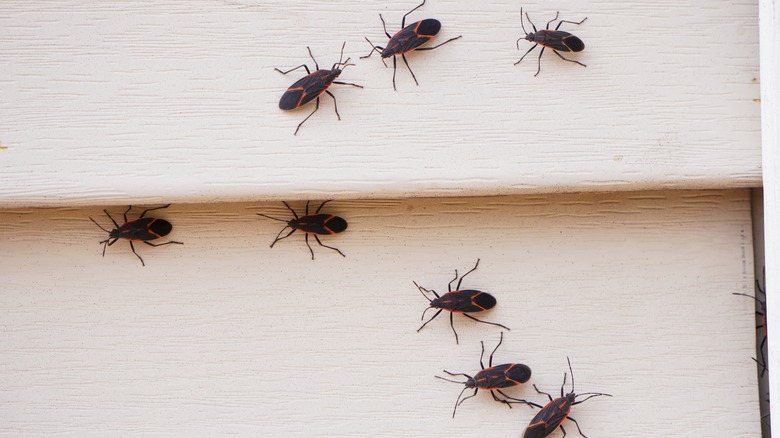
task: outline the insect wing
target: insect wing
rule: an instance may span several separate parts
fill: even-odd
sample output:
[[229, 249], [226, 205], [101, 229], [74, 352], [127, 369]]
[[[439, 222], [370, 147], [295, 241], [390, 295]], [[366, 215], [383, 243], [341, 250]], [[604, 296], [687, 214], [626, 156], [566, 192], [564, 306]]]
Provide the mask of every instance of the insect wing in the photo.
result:
[[[518, 364], [503, 364], [481, 370], [475, 375], [474, 379], [478, 387], [484, 389], [495, 389], [516, 386], [521, 383], [513, 380], [507, 379], [506, 372], [509, 369], [517, 365]], [[530, 377], [530, 369], [529, 371], [529, 379]]]
[[[124, 224], [118, 229], [119, 233], [119, 238], [130, 240], [148, 241], [156, 239], [169, 233], [172, 227], [168, 222], [160, 219], [152, 218], [144, 218], [136, 220], [130, 221]], [[168, 225], [167, 231], [162, 234], [157, 233], [149, 227], [154, 225], [156, 223], [160, 223], [155, 227], [160, 231], [164, 231], [166, 227], [163, 222]]]
[[393, 54], [402, 54], [413, 50], [430, 40], [438, 32], [441, 27], [440, 21], [433, 19], [427, 19], [421, 21], [415, 22], [404, 28], [395, 34], [388, 43], [388, 47], [392, 50]]
[[303, 216], [294, 223], [295, 227], [296, 228], [307, 233], [326, 235], [338, 233], [344, 231], [347, 227], [347, 222], [343, 219], [334, 215], [324, 214], [315, 214]]
[[279, 104], [280, 109], [289, 110], [297, 108], [304, 105], [313, 100], [323, 93], [332, 83], [336, 76], [331, 74], [329, 70], [318, 70], [302, 78], [291, 85], [281, 98]]
[[545, 32], [543, 41], [539, 43], [556, 50], [567, 52], [578, 52], [584, 49], [584, 43], [577, 37], [567, 32], [561, 31], [555, 31], [549, 30]]
[[325, 221], [325, 225], [329, 231], [333, 234], [342, 232], [347, 229], [348, 224], [343, 218], [336, 216], [331, 215], [330, 218]]
[[[523, 438], [540, 438], [545, 437], [552, 433], [567, 417], [571, 406], [565, 403], [565, 399], [558, 398], [548, 403], [532, 420], [524, 433]], [[562, 409], [561, 405], [558, 404], [562, 401], [564, 402], [566, 409]]]
[[[493, 305], [495, 305], [495, 299], [487, 293], [476, 290], [459, 290], [455, 291], [449, 292], [441, 296], [442, 308], [452, 312], [477, 312], [485, 310], [487, 309], [477, 303], [481, 302], [483, 304], [488, 304], [492, 301]], [[481, 297], [486, 294], [489, 298]], [[477, 298], [478, 302], [474, 301]]]

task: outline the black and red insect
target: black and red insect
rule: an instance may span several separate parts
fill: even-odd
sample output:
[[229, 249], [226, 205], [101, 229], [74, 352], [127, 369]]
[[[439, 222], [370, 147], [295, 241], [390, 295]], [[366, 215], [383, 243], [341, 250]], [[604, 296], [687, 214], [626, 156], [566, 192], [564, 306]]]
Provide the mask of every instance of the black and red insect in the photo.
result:
[[292, 110], [300, 107], [316, 99], [316, 104], [315, 108], [297, 127], [294, 133], [296, 135], [301, 126], [318, 110], [320, 101], [320, 95], [325, 93], [333, 98], [335, 111], [339, 120], [341, 120], [338, 110], [335, 97], [328, 89], [333, 84], [348, 85], [360, 88], [364, 88], [360, 85], [343, 82], [336, 80], [347, 66], [354, 65], [349, 63], [349, 58], [342, 62], [345, 43], [342, 46], [339, 62], [333, 64], [332, 69], [320, 69], [316, 60], [313, 56], [309, 46], [307, 49], [312, 60], [314, 61], [316, 70], [312, 73], [307, 65], [303, 64], [287, 71], [283, 71], [277, 68], [275, 70], [285, 75], [302, 67], [306, 70], [307, 75], [292, 84], [282, 96], [279, 103], [279, 108], [283, 110]]
[[[445, 381], [466, 385], [457, 398], [453, 413], [454, 418], [458, 406], [468, 399], [476, 396], [479, 390], [488, 390], [496, 401], [503, 403], [511, 408], [513, 403], [528, 403], [524, 400], [515, 398], [504, 393], [501, 389], [517, 386], [527, 382], [531, 376], [531, 369], [526, 365], [518, 363], [509, 363], [493, 366], [493, 357], [503, 340], [503, 331], [499, 342], [489, 357], [489, 364], [487, 368], [483, 365], [484, 347], [484, 342], [481, 342], [482, 346], [480, 361], [481, 370], [472, 376], [462, 373], [452, 373], [446, 370], [442, 371], [451, 376], [463, 376], [468, 379], [464, 382], [460, 382], [439, 376], [434, 376]], [[466, 389], [474, 389], [474, 394], [460, 399]], [[494, 392], [501, 394], [505, 399], [499, 398]]]
[[[755, 286], [757, 294], [761, 294], [765, 298], [761, 299], [756, 296], [754, 296], [742, 293], [733, 293], [734, 295], [738, 295], [748, 297], [756, 301], [761, 310], [757, 310], [756, 314], [761, 317], [761, 324], [757, 325], [755, 329], [759, 329], [763, 328], [763, 337], [758, 349], [761, 356], [761, 362], [754, 358], [753, 359], [762, 369], [760, 377], [763, 377], [767, 370], [767, 363], [764, 351], [767, 341], [767, 319], [766, 315], [767, 311], [765, 293], [757, 278], [755, 281]], [[764, 283], [765, 281], [765, 273], [764, 275]]]
[[432, 39], [441, 30], [441, 22], [435, 19], [426, 19], [418, 21], [407, 26], [405, 24], [405, 20], [407, 16], [425, 4], [425, 0], [422, 3], [404, 15], [402, 19], [402, 29], [392, 36], [387, 31], [385, 22], [381, 13], [379, 15], [382, 22], [384, 31], [389, 40], [385, 47], [379, 46], [375, 46], [367, 37], [366, 40], [372, 46], [372, 50], [368, 55], [361, 57], [361, 59], [368, 58], [375, 52], [379, 52], [384, 65], [384, 58], [393, 57], [393, 83], [394, 91], [396, 88], [396, 56], [400, 55], [411, 74], [416, 84], [419, 85], [417, 80], [406, 59], [405, 54], [414, 50], [421, 51], [426, 51], [435, 49], [443, 45], [462, 37], [462, 36], [455, 37], [433, 47], [420, 48], [420, 46]]
[[[279, 233], [270, 246], [272, 248], [279, 241], [288, 237], [299, 230], [305, 233], [305, 241], [311, 253], [312, 259], [314, 261], [314, 253], [309, 243], [309, 234], [313, 235], [319, 245], [333, 250], [346, 257], [339, 249], [325, 245], [320, 240], [318, 235], [331, 235], [343, 232], [348, 226], [346, 220], [338, 216], [319, 212], [330, 200], [323, 202], [319, 207], [314, 214], [309, 214], [309, 201], [307, 201], [304, 215], [299, 217], [297, 213], [283, 200], [284, 205], [292, 212], [294, 218], [289, 220], [278, 219], [265, 214], [257, 213], [258, 215], [278, 221], [284, 222], [287, 224]], [[292, 228], [284, 237], [280, 237], [287, 228]]]
[[110, 234], [107, 240], [99, 242], [104, 244], [103, 256], [105, 256], [106, 247], [114, 244], [117, 240], [121, 239], [128, 240], [133, 252], [145, 266], [144, 261], [136, 251], [133, 244], [134, 241], [140, 241], [150, 246], [156, 247], [171, 244], [183, 244], [182, 242], [172, 241], [156, 244], [149, 242], [168, 235], [172, 230], [172, 224], [165, 220], [157, 218], [145, 217], [147, 212], [160, 209], [168, 208], [171, 204], [144, 210], [136, 220], [129, 221], [126, 214], [132, 209], [132, 205], [123, 213], [124, 223], [120, 226], [105, 209], [103, 210], [116, 227], [116, 228], [110, 231], [104, 228], [92, 218], [90, 218], [98, 227]]
[[579, 52], [584, 50], [585, 46], [581, 39], [570, 33], [564, 31], [558, 30], [563, 23], [568, 23], [578, 25], [582, 24], [587, 18], [587, 17], [579, 22], [561, 20], [553, 31], [549, 29], [550, 25], [558, 19], [559, 12], [556, 13], [556, 17], [548, 22], [545, 29], [541, 30], [537, 30], [527, 13], [525, 15], [529, 22], [532, 26], [534, 31], [530, 33], [526, 31], [523, 21], [523, 13], [521, 7], [521, 25], [526, 35], [518, 39], [516, 44], [519, 51], [519, 41], [524, 39], [535, 44], [514, 64], [519, 64], [525, 57], [539, 45], [543, 46], [538, 59], [538, 69], [534, 77], [539, 74], [541, 66], [541, 58], [545, 48], [549, 48], [559, 57], [565, 61], [571, 62], [586, 67], [586, 65], [578, 61], [565, 58], [558, 52]]
[[[601, 396], [611, 396], [610, 394], [600, 393], [592, 393], [574, 394], [574, 379], [573, 372], [569, 358], [567, 357], [572, 378], [572, 391], [564, 395], [564, 387], [566, 383], [566, 373], [564, 373], [564, 378], [560, 393], [561, 397], [553, 399], [550, 394], [540, 391], [534, 384], [534, 389], [541, 394], [547, 395], [549, 402], [543, 407], [535, 403], [524, 401], [526, 404], [542, 409], [533, 418], [523, 434], [523, 438], [542, 438], [551, 434], [556, 428], [560, 427], [565, 437], [566, 432], [562, 425], [563, 421], [567, 419], [572, 421], [576, 425], [580, 435], [587, 438], [582, 432], [579, 425], [575, 419], [569, 416], [572, 406], [580, 404], [594, 397]], [[587, 398], [577, 401], [576, 398], [582, 396], [588, 396]]]
[[[478, 258], [476, 265], [469, 271], [461, 277], [456, 286], [456, 290], [452, 291], [452, 283], [458, 279], [458, 271], [455, 269], [455, 278], [448, 283], [448, 292], [441, 296], [434, 290], [428, 290], [413, 282], [420, 292], [430, 303], [429, 307], [425, 309], [421, 317], [422, 321], [426, 312], [432, 308], [439, 309], [434, 316], [424, 323], [417, 331], [418, 332], [439, 315], [443, 310], [450, 312], [450, 323], [456, 338], [456, 343], [459, 342], [457, 333], [454, 327], [453, 318], [453, 313], [461, 313], [466, 317], [477, 322], [494, 325], [509, 330], [509, 328], [501, 324], [480, 320], [467, 313], [479, 312], [491, 309], [497, 304], [496, 300], [491, 294], [482, 291], [469, 289], [461, 290], [460, 287], [463, 280], [467, 275], [477, 269], [479, 262]], [[437, 298], [431, 299], [426, 296], [426, 292], [432, 294]]]

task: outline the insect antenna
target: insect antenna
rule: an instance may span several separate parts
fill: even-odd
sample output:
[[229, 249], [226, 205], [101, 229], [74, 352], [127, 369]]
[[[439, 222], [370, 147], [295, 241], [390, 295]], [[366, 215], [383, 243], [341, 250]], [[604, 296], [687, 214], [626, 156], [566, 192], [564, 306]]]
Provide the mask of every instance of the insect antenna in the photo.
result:
[[460, 384], [464, 384], [466, 382], [461, 382], [449, 379], [439, 376], [434, 376], [437, 378], [448, 382]]
[[257, 213], [256, 214], [270, 219], [287, 223], [290, 222], [287, 220], [279, 219], [265, 214]]
[[527, 34], [529, 34], [528, 33], [524, 27], [523, 13], [523, 9], [521, 6], [521, 25], [524, 33]]
[[426, 291], [427, 293], [427, 290], [418, 285], [414, 280], [413, 283], [418, 289], [423, 296], [430, 302], [432, 302], [432, 300], [426, 296], [424, 292], [422, 291]]
[[[104, 228], [93, 219], [94, 218], [89, 217], [90, 220], [94, 223], [102, 230], [108, 233], [110, 233], [110, 231]], [[104, 242], [99, 242], [102, 243]]]
[[747, 297], [751, 298], [760, 304], [765, 304], [761, 300], [754, 296], [742, 293], [731, 293], [734, 295], [738, 295]]

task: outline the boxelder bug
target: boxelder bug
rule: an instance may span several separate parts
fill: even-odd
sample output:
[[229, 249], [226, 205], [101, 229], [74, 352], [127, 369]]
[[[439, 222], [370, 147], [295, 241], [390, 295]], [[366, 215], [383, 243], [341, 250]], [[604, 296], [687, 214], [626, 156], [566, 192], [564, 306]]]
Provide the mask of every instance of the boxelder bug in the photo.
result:
[[415, 50], [422, 51], [432, 50], [462, 37], [462, 36], [455, 37], [433, 47], [421, 48], [418, 47], [427, 42], [435, 36], [441, 30], [441, 23], [435, 19], [426, 19], [413, 23], [408, 26], [405, 25], [405, 20], [407, 16], [425, 4], [425, 0], [422, 3], [404, 15], [402, 19], [402, 29], [392, 36], [387, 31], [385, 22], [381, 14], [379, 14], [385, 33], [389, 39], [386, 47], [376, 46], [366, 37], [366, 41], [372, 46], [372, 51], [367, 55], [360, 58], [362, 59], [370, 57], [375, 51], [380, 53], [384, 65], [384, 58], [393, 57], [394, 72], [393, 73], [393, 86], [396, 91], [395, 75], [396, 77], [396, 55], [401, 55], [404, 62], [411, 74], [416, 84], [419, 84], [405, 57], [405, 53], [410, 52]]
[[557, 56], [566, 61], [576, 63], [586, 68], [586, 65], [578, 61], [568, 59], [562, 56], [558, 51], [569, 52], [580, 52], [585, 48], [584, 43], [577, 37], [567, 32], [558, 30], [562, 23], [567, 23], [579, 25], [583, 23], [588, 17], [579, 22], [561, 20], [554, 30], [549, 30], [550, 24], [558, 19], [559, 12], [556, 13], [556, 17], [548, 22], [546, 28], [539, 31], [531, 21], [527, 13], [525, 15], [531, 25], [532, 25], [534, 32], [529, 33], [525, 30], [523, 20], [523, 13], [521, 7], [521, 25], [526, 35], [518, 39], [516, 43], [519, 51], [519, 41], [523, 39], [535, 43], [514, 65], [518, 64], [532, 51], [540, 44], [542, 47], [538, 60], [538, 70], [534, 76], [538, 75], [540, 71], [541, 59], [544, 50], [549, 47]]
[[165, 220], [156, 218], [146, 218], [144, 217], [147, 212], [160, 209], [168, 208], [171, 204], [163, 206], [147, 209], [142, 212], [138, 219], [130, 221], [127, 218], [127, 213], [132, 209], [131, 205], [123, 214], [125, 223], [120, 226], [117, 223], [106, 210], [103, 210], [116, 227], [116, 228], [110, 231], [104, 228], [92, 218], [90, 218], [98, 227], [110, 234], [107, 240], [99, 242], [104, 244], [103, 255], [105, 257], [106, 246], [110, 246], [120, 239], [128, 240], [132, 250], [142, 263], [143, 267], [145, 264], [140, 255], [135, 250], [133, 241], [141, 241], [146, 244], [155, 247], [171, 244], [183, 244], [182, 242], [172, 241], [158, 244], [154, 244], [148, 241], [157, 239], [167, 235], [171, 232], [172, 228], [171, 223]]
[[[439, 315], [444, 310], [450, 311], [450, 323], [456, 338], [456, 343], [458, 343], [458, 335], [454, 328], [453, 319], [453, 313], [460, 313], [473, 320], [482, 323], [494, 325], [510, 330], [509, 328], [501, 324], [490, 322], [480, 320], [466, 313], [484, 311], [493, 308], [496, 304], [496, 299], [488, 293], [477, 290], [460, 290], [460, 286], [464, 278], [478, 268], [479, 258], [474, 268], [469, 271], [461, 277], [454, 292], [451, 288], [453, 282], [458, 279], [458, 273], [455, 269], [455, 278], [448, 283], [448, 292], [441, 296], [434, 290], [428, 290], [413, 282], [425, 298], [430, 302], [430, 306], [425, 309], [421, 317], [422, 321], [426, 312], [432, 308], [439, 309], [432, 318], [425, 322], [417, 331], [418, 332]], [[436, 298], [431, 299], [426, 296], [425, 292], [433, 293]]]
[[[767, 319], [766, 314], [767, 310], [766, 305], [766, 301], [753, 296], [741, 293], [733, 293], [733, 295], [738, 295], [748, 297], [756, 301], [760, 306], [762, 310], [755, 313], [761, 317], [762, 323], [756, 327], [756, 329], [763, 328], [764, 335], [759, 347], [759, 351], [761, 356], [762, 362], [760, 362], [754, 358], [753, 359], [762, 369], [760, 377], [763, 377], [767, 370], [767, 364], [764, 352], [764, 348], [767, 341]], [[758, 279], [755, 280], [755, 285], [757, 292], [764, 296], [766, 296], [764, 291], [760, 285]]]
[[[306, 214], [300, 217], [297, 214], [287, 203], [283, 201], [284, 205], [292, 212], [294, 219], [286, 220], [275, 218], [264, 214], [256, 213], [259, 215], [271, 219], [288, 223], [279, 233], [270, 246], [272, 248], [279, 241], [288, 237], [298, 230], [305, 232], [305, 241], [311, 253], [312, 259], [314, 261], [314, 254], [308, 240], [310, 234], [314, 235], [316, 240], [319, 245], [333, 250], [346, 257], [339, 249], [322, 244], [318, 235], [330, 235], [342, 232], [347, 228], [347, 222], [343, 218], [329, 214], [319, 213], [323, 206], [330, 201], [323, 202], [319, 207], [314, 214], [309, 214], [309, 200], [306, 204]], [[289, 227], [292, 230], [283, 237], [280, 235]]]
[[[527, 365], [516, 363], [510, 363], [492, 366], [493, 356], [503, 340], [503, 332], [501, 332], [501, 337], [499, 342], [489, 357], [489, 367], [485, 368], [482, 360], [484, 353], [484, 342], [481, 342], [482, 346], [482, 350], [480, 358], [480, 365], [482, 369], [473, 376], [462, 373], [452, 373], [446, 370], [443, 371], [451, 376], [463, 376], [467, 378], [466, 382], [460, 382], [439, 376], [434, 376], [442, 380], [455, 383], [464, 384], [464, 388], [459, 395], [453, 411], [453, 419], [455, 415], [457, 407], [467, 399], [471, 398], [477, 395], [479, 389], [489, 390], [494, 400], [506, 404], [511, 408], [511, 402], [507, 400], [513, 400], [517, 402], [528, 403], [524, 400], [515, 398], [507, 395], [500, 389], [516, 386], [527, 382], [531, 376], [531, 369]], [[466, 397], [461, 400], [460, 398], [465, 391], [470, 388], [474, 388], [474, 393]], [[501, 399], [496, 396], [495, 392], [499, 393], [507, 399]]]
[[[535, 403], [524, 401], [527, 404], [541, 409], [541, 411], [533, 418], [523, 434], [523, 438], [542, 438], [551, 434], [559, 425], [565, 437], [566, 432], [562, 425], [563, 421], [568, 419], [575, 423], [581, 436], [588, 438], [582, 432], [576, 420], [570, 417], [569, 414], [572, 406], [582, 403], [594, 397], [601, 396], [611, 396], [610, 394], [598, 393], [592, 393], [574, 394], [574, 377], [569, 358], [567, 357], [572, 378], [572, 391], [564, 395], [564, 388], [566, 381], [566, 373], [564, 373], [564, 379], [561, 388], [560, 397], [553, 399], [551, 395], [541, 391], [534, 384], [534, 387], [538, 393], [547, 395], [550, 401], [543, 407]], [[580, 401], [575, 401], [577, 397], [586, 395], [590, 396]]]
[[283, 71], [277, 68], [275, 70], [285, 75], [302, 67], [306, 69], [307, 75], [290, 86], [280, 99], [279, 108], [283, 110], [290, 110], [298, 108], [315, 99], [316, 103], [315, 109], [297, 127], [294, 133], [296, 135], [301, 126], [318, 110], [320, 101], [319, 96], [324, 93], [326, 93], [333, 98], [335, 111], [340, 121], [340, 116], [338, 112], [335, 96], [327, 90], [331, 84], [349, 85], [355, 87], [364, 88], [357, 84], [335, 81], [346, 67], [353, 64], [349, 64], [349, 57], [346, 61], [342, 62], [345, 43], [342, 46], [339, 62], [333, 64], [331, 69], [320, 69], [316, 60], [315, 60], [309, 47], [307, 47], [310, 56], [315, 64], [316, 71], [311, 73], [306, 63], [287, 71]]

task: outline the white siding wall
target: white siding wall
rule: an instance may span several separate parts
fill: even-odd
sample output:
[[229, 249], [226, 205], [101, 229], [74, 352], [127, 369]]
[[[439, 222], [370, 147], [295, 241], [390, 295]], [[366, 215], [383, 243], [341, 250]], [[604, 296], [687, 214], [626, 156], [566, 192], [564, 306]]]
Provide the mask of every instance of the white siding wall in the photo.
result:
[[[498, 328], [455, 318], [462, 344], [456, 346], [446, 318], [441, 316], [418, 334], [419, 316], [427, 304], [411, 281], [442, 291], [457, 268], [462, 274], [481, 258], [480, 268], [465, 279], [463, 286], [487, 290], [497, 296], [498, 306], [482, 318], [510, 326], [495, 361], [527, 363], [534, 371], [531, 382], [552, 393], [559, 388], [568, 355], [572, 360], [579, 390], [611, 392], [615, 398], [598, 398], [576, 407], [573, 414], [589, 437], [712, 437], [757, 436], [759, 428], [752, 301], [731, 293], [753, 293], [753, 276], [749, 190], [333, 202], [327, 210], [350, 220], [349, 230], [324, 242], [342, 249], [347, 258], [315, 246], [317, 259], [312, 262], [300, 235], [267, 247], [282, 225], [254, 215], [255, 211], [284, 215], [279, 203], [174, 206], [159, 215], [175, 223], [172, 237], [186, 244], [159, 248], [138, 247], [148, 264], [144, 269], [122, 241], [100, 256], [102, 233], [87, 217], [103, 220], [100, 209], [16, 209], [0, 212], [0, 269], [5, 287], [0, 295], [0, 419], [0, 433], [9, 436], [66, 432], [76, 436], [120, 434], [389, 437], [517, 437], [534, 413], [526, 407], [507, 409], [484, 394], [463, 403], [455, 420], [449, 417], [460, 387], [433, 378], [443, 370], [477, 372], [481, 340], [491, 349], [499, 339]], [[509, 394], [544, 402], [530, 385]]]

